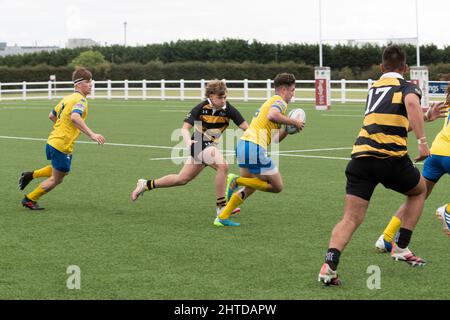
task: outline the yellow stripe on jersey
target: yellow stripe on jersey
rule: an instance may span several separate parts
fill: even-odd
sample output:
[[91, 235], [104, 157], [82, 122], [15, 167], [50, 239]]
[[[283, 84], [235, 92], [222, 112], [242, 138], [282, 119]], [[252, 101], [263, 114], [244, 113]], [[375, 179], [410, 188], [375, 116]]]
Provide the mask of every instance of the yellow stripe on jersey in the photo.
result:
[[[407, 154], [407, 150], [398, 151], [394, 151], [383, 149], [375, 148], [368, 145], [354, 145], [353, 147], [352, 154], [360, 153], [361, 152], [365, 152], [366, 154], [362, 154], [357, 157], [359, 157], [370, 156], [379, 158], [394, 157], [401, 157]], [[372, 152], [372, 154], [367, 154], [367, 151], [368, 152]]]
[[447, 118], [445, 118], [444, 124], [442, 129], [441, 130], [436, 136], [434, 140], [430, 149], [431, 154], [433, 154], [443, 156], [450, 156], [450, 128], [449, 123], [450, 119], [449, 118], [450, 106], [447, 111]]
[[241, 139], [255, 143], [266, 149], [271, 142], [272, 136], [274, 133], [274, 131], [280, 129], [280, 125], [276, 123], [271, 121], [267, 118], [268, 114], [272, 107], [279, 109], [282, 114], [286, 113], [288, 105], [279, 95], [274, 95], [264, 103], [258, 110], [252, 120], [248, 129], [244, 133]]
[[372, 87], [376, 87], [393, 86], [399, 86], [400, 84], [400, 83], [399, 79], [395, 78], [387, 77], [389, 78], [383, 78], [375, 82], [372, 86]]
[[393, 126], [409, 128], [409, 119], [401, 115], [393, 114], [389, 114], [373, 113], [368, 115], [364, 118], [364, 126], [369, 126], [367, 125], [375, 124]]
[[402, 92], [396, 92], [393, 94], [392, 103], [395, 104], [401, 104], [403, 102], [402, 99]]
[[228, 123], [228, 119], [227, 117], [210, 115], [202, 115], [200, 116], [200, 120], [201, 120], [208, 123]]
[[394, 143], [400, 145], [407, 146], [407, 142], [406, 138], [398, 136], [399, 135], [387, 135], [383, 133], [380, 133], [370, 134], [363, 128], [362, 128], [359, 133], [358, 137], [364, 137], [369, 138], [374, 141], [381, 144]]
[[70, 154], [73, 152], [73, 145], [80, 133], [79, 129], [75, 127], [71, 119], [72, 112], [76, 112], [80, 114], [83, 120], [86, 119], [88, 112], [88, 105], [86, 97], [79, 93], [76, 92], [63, 98], [53, 110], [54, 114], [56, 115], [57, 119], [53, 127], [53, 129], [48, 138], [47, 143], [63, 153]]

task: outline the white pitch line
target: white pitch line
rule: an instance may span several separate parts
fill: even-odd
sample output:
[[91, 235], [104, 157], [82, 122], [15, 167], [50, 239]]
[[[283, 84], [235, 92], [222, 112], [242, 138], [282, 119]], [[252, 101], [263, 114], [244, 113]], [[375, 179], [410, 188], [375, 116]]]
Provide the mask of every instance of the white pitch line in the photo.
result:
[[326, 151], [345, 150], [349, 150], [353, 148], [351, 147], [339, 147], [337, 148], [332, 148], [314, 149], [306, 149], [292, 150], [282, 151], [271, 153], [269, 154], [281, 154], [287, 153], [306, 152], [311, 152]]
[[310, 155], [298, 155], [286, 154], [282, 154], [282, 156], [293, 157], [310, 158], [326, 159], [339, 160], [351, 160], [351, 158], [337, 157], [320, 156]]
[[1, 107], [1, 109], [17, 109], [21, 110], [21, 109], [25, 110], [32, 109], [48, 109], [49, 111], [53, 108], [49, 107], [41, 107], [25, 106], [3, 106], [5, 107]]
[[[145, 145], [133, 144], [111, 143], [105, 143], [104, 145], [116, 146], [127, 147], [148, 148], [165, 149], [171, 149], [182, 150], [185, 148], [177, 147], [160, 146], [156, 145]], [[47, 141], [47, 139], [37, 138], [20, 137], [4, 136], [0, 136], [0, 139], [9, 139], [18, 140], [39, 141]], [[74, 143], [81, 144], [98, 144], [97, 142], [83, 141], [77, 141]]]
[[361, 118], [364, 116], [360, 115], [344, 115], [332, 114], [334, 115], [328, 114], [323, 114], [320, 116], [335, 117], [356, 117]]
[[[184, 159], [190, 158], [187, 156], [185, 157], [164, 157], [154, 158], [150, 158], [148, 159], [152, 161], [167, 160]], [[234, 152], [233, 154], [224, 154], [224, 158], [225, 157], [232, 155], [234, 156]]]
[[[294, 152], [319, 151], [326, 151], [337, 150], [352, 149], [349, 147], [345, 147], [341, 148], [328, 148], [320, 149], [298, 150], [292, 150], [282, 151], [278, 154], [274, 155], [278, 155], [290, 157], [316, 158], [324, 159], [343, 160], [350, 160], [350, 158], [334, 157], [323, 156], [305, 155], [301, 155], [283, 154], [289, 152]], [[147, 148], [164, 149], [171, 149], [182, 150], [186, 148], [174, 147], [151, 145], [125, 144], [118, 143], [105, 143], [105, 145], [127, 147]], [[0, 136], [0, 139], [22, 140], [31, 141], [47, 141], [47, 139], [39, 138], [20, 137], [8, 136]], [[150, 160], [161, 160], [182, 159], [186, 157], [166, 157], [164, 158], [150, 158]], [[84, 141], [77, 141], [76, 144], [97, 144], [96, 142]], [[234, 150], [225, 150], [224, 156], [234, 155]], [[421, 165], [424, 163], [415, 163]]]

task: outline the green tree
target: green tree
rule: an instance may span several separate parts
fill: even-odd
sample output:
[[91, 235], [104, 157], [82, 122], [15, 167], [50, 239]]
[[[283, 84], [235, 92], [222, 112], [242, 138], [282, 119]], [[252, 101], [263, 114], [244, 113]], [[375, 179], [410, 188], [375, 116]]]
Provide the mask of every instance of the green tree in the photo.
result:
[[104, 57], [103, 54], [98, 51], [96, 51], [88, 50], [81, 53], [74, 59], [73, 59], [69, 65], [71, 67], [77, 67], [77, 66], [81, 67], [92, 68], [108, 64], [108, 63]]

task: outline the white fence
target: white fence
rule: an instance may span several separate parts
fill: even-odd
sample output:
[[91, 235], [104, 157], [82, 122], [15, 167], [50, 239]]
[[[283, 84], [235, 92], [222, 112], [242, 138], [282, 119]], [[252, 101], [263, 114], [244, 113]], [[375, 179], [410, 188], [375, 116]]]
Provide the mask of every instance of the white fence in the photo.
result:
[[[144, 100], [151, 99], [165, 100], [170, 99], [182, 100], [193, 99], [198, 100], [204, 97], [206, 80], [182, 80], [153, 80], [93, 81], [93, 86], [90, 98], [113, 99], [140, 99]], [[30, 82], [0, 83], [0, 101], [7, 100], [52, 99], [60, 98], [74, 89], [71, 81]], [[269, 79], [265, 80], [245, 80], [225, 80], [229, 89], [229, 99], [248, 101], [266, 99], [273, 95], [273, 81]], [[367, 90], [371, 87], [373, 80], [342, 80], [331, 80], [331, 101], [343, 103], [352, 102], [365, 102]], [[295, 101], [315, 101], [314, 80], [298, 80]], [[430, 98], [442, 98], [443, 94], [429, 94]], [[445, 84], [448, 82], [440, 81]]]

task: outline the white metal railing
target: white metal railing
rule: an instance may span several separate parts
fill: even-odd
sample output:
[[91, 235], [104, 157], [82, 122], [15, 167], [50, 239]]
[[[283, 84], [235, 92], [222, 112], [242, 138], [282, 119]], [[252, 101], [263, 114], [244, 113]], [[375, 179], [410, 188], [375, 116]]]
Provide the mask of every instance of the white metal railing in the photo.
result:
[[[175, 99], [179, 100], [192, 99], [198, 100], [204, 98], [206, 80], [167, 80], [121, 80], [93, 81], [93, 86], [90, 98], [113, 99], [140, 99], [144, 100], [151, 99]], [[0, 101], [7, 100], [50, 99], [60, 98], [74, 89], [71, 81], [25, 82], [0, 83]], [[229, 88], [229, 99], [248, 101], [257, 100], [264, 100], [273, 95], [273, 81], [269, 79], [265, 80], [225, 80]], [[331, 101], [343, 103], [352, 102], [365, 102], [367, 90], [371, 87], [373, 80], [331, 80]], [[315, 101], [315, 80], [298, 80], [295, 101]], [[428, 94], [432, 98], [442, 98], [443, 94]], [[439, 83], [447, 84], [449, 82], [441, 81]]]

